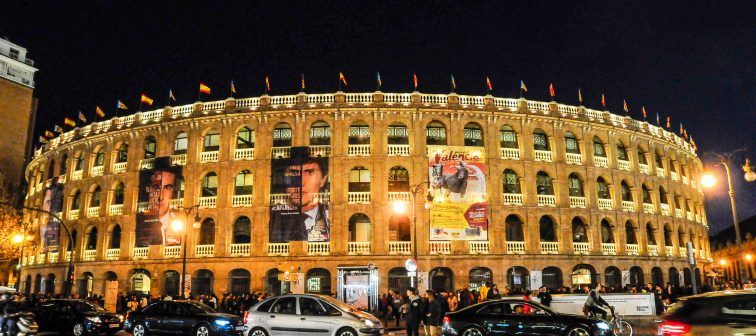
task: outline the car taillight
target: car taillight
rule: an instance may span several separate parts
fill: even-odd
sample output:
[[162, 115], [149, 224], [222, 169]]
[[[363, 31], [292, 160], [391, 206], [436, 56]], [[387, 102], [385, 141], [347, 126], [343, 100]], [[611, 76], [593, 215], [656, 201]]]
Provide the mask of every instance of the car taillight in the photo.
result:
[[452, 323], [451, 322], [451, 321], [450, 317], [446, 316], [443, 319], [443, 323], [446, 324]]
[[243, 321], [245, 325], [247, 324], [249, 311], [245, 311], [243, 319]]
[[660, 326], [660, 331], [663, 336], [679, 336], [687, 334], [691, 330], [691, 326], [687, 324], [681, 322], [673, 321], [664, 321]]

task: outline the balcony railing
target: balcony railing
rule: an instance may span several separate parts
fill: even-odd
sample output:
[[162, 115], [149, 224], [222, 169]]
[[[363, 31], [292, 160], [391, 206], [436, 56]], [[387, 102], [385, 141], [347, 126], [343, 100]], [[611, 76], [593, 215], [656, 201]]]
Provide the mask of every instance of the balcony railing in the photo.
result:
[[240, 149], [236, 148], [234, 152], [234, 160], [253, 160], [254, 158], [254, 148], [250, 148]]
[[149, 247], [134, 247], [133, 252], [133, 258], [136, 259], [145, 259], [149, 257]]
[[37, 255], [37, 264], [43, 264], [45, 263], [45, 259], [46, 255], [43, 253], [41, 253]]
[[87, 210], [87, 218], [94, 218], [99, 217], [100, 208], [99, 206], [95, 206], [93, 207], [89, 207]]
[[94, 166], [91, 168], [90, 175], [93, 177], [102, 176], [104, 172], [104, 166]]
[[542, 206], [555, 207], [556, 205], [556, 196], [554, 195], [537, 195], [537, 201], [538, 206]]
[[674, 247], [672, 246], [665, 246], [665, 255], [669, 257], [674, 257], [675, 253], [674, 251]]
[[525, 252], [525, 242], [523, 241], [508, 241], [506, 242], [507, 252], [509, 254], [524, 254]]
[[469, 253], [472, 254], [489, 254], [489, 242], [487, 241], [469, 241]]
[[348, 242], [348, 254], [351, 255], [369, 255], [371, 252], [371, 242]]
[[170, 160], [171, 165], [179, 165], [181, 166], [186, 165], [187, 158], [187, 154], [173, 154], [175, 155], [171, 155]]
[[630, 162], [626, 160], [618, 160], [617, 164], [619, 170], [630, 171], [631, 167]]
[[653, 214], [654, 212], [654, 205], [649, 203], [643, 203], [643, 212], [647, 214]]
[[114, 215], [123, 215], [124, 211], [124, 205], [122, 204], [111, 204], [109, 208], [109, 213], [111, 216]]
[[635, 203], [632, 201], [624, 201], [624, 199], [621, 203], [622, 209], [622, 211], [629, 212], [635, 212]]
[[505, 193], [503, 194], [504, 204], [507, 205], [522, 205], [523, 203], [523, 195], [521, 194], [511, 194]]
[[249, 256], [250, 254], [251, 248], [251, 244], [249, 243], [235, 243], [230, 245], [230, 255], [233, 256]]
[[589, 243], [585, 242], [573, 242], [573, 247], [575, 255], [576, 254], [586, 254], [584, 255], [590, 254], [590, 247]]
[[388, 147], [387, 155], [392, 156], [409, 156], [409, 145], [407, 144], [389, 144]]
[[77, 170], [72, 173], [72, 178], [71, 178], [73, 181], [77, 180], [81, 180], [83, 177], [83, 170]]
[[69, 219], [70, 220], [77, 220], [79, 217], [79, 209], [72, 209], [71, 211], [70, 209], [68, 215]]
[[307, 254], [310, 255], [329, 255], [330, 253], [330, 242], [308, 242], [307, 245]]
[[602, 249], [602, 254], [605, 255], [616, 255], [616, 244], [612, 243], [602, 243], [601, 247]]
[[309, 146], [309, 152], [311, 157], [330, 157], [331, 147], [330, 145], [312, 145], [314, 146]]
[[534, 150], [534, 157], [535, 161], [552, 162], [552, 152], [547, 150]]
[[594, 156], [594, 164], [597, 168], [598, 167], [608, 168], [608, 158], [606, 157], [598, 156]]
[[370, 154], [370, 146], [369, 144], [357, 145], [350, 144], [349, 146], [348, 144], [348, 156], [369, 156]]
[[290, 248], [289, 243], [268, 243], [268, 255], [271, 256], [288, 256], [289, 254]]
[[665, 177], [665, 173], [666, 173], [664, 168], [661, 168], [657, 167], [656, 170], [656, 175], [659, 177]]
[[215, 196], [211, 196], [207, 197], [199, 197], [198, 203], [200, 208], [215, 208], [216, 206], [217, 197]]
[[501, 159], [506, 159], [519, 160], [520, 158], [520, 152], [519, 148], [501, 148]]
[[577, 165], [581, 165], [582, 163], [582, 154], [576, 153], [566, 153], [566, 163], [568, 164]]
[[180, 245], [177, 245], [173, 246], [164, 246], [164, 257], [169, 258], [177, 258], [181, 256], [181, 247]]
[[648, 165], [646, 164], [639, 163], [638, 165], [639, 169], [639, 172], [644, 174], [648, 175], [650, 174], [650, 170]]
[[154, 158], [146, 158], [148, 159], [144, 159], [140, 160], [140, 166], [139, 164], [140, 169], [152, 169], [154, 168], [155, 160]]
[[587, 197], [577, 196], [569, 196], [570, 203], [570, 207], [573, 208], [585, 208], [587, 207], [586, 198]]
[[64, 256], [65, 262], [70, 262], [72, 258], [72, 252], [70, 251], [66, 251]]
[[251, 195], [234, 195], [232, 198], [232, 207], [247, 207], [252, 206], [253, 202], [253, 195], [249, 194]]
[[679, 252], [679, 256], [682, 258], [686, 258], [687, 256], [687, 248], [685, 247], [680, 247], [678, 248]]
[[271, 148], [271, 154], [272, 158], [286, 158], [290, 157], [290, 151], [291, 147], [275, 147]]
[[540, 247], [542, 255], [543, 254], [558, 254], [559, 252], [559, 243], [557, 242], [540, 242]]
[[371, 198], [371, 193], [369, 192], [348, 192], [348, 203], [351, 204], [370, 204]]
[[658, 246], [656, 245], [648, 245], [647, 248], [649, 257], [650, 256], [657, 256], [659, 255]]
[[430, 254], [437, 254], [446, 255], [451, 254], [451, 242], [449, 241], [430, 241], [429, 244], [430, 250]]
[[661, 214], [665, 216], [669, 216], [670, 215], [670, 211], [669, 206], [668, 204], [661, 203], [663, 204], [660, 204], [661, 212]]
[[271, 194], [269, 195], [270, 199], [270, 203], [271, 205], [276, 204], [287, 204], [291, 201], [290, 200], [289, 194]]
[[48, 258], [48, 263], [57, 263], [58, 261], [59, 256], [59, 252], [49, 252], [48, 255], [47, 260]]
[[207, 152], [202, 152], [200, 156], [200, 162], [203, 163], [218, 162], [219, 160], [219, 151], [211, 151]]
[[106, 250], [105, 259], [108, 260], [113, 261], [111, 260], [116, 260], [120, 259], [120, 252], [121, 252], [120, 248], [110, 248]]
[[388, 202], [390, 203], [396, 201], [410, 202], [410, 193], [408, 192], [388, 192]]
[[113, 168], [113, 173], [117, 174], [121, 173], [125, 173], [127, 169], [127, 162], [117, 162], [119, 163], [114, 163]]
[[671, 171], [670, 174], [670, 178], [674, 181], [678, 181], [678, 176], [677, 172]]
[[598, 207], [599, 209], [608, 210], [612, 210], [613, 208], [613, 203], [611, 199], [598, 198], [597, 200], [598, 202]]
[[214, 244], [205, 244], [203, 245], [196, 245], [195, 248], [195, 257], [212, 257], [214, 254]]
[[675, 208], [675, 217], [678, 218], [683, 218], [683, 211], [681, 209]]
[[638, 256], [640, 251], [639, 246], [638, 244], [626, 244], [625, 247], [627, 256], [628, 255], [633, 255]]
[[412, 253], [412, 242], [410, 241], [389, 241], [389, 254], [408, 255]]
[[96, 254], [96, 250], [84, 250], [82, 257], [82, 260], [85, 261], [94, 261], [95, 259]]
[[170, 200], [170, 204], [171, 208], [175, 209], [179, 209], [182, 208], [184, 203], [184, 199], [182, 198], [176, 198], [178, 199], [174, 199]]

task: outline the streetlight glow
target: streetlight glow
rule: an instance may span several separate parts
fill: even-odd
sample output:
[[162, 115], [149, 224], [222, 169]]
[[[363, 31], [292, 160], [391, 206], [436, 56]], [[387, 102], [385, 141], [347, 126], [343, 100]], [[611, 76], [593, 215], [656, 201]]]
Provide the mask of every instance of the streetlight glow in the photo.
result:
[[171, 229], [174, 231], [179, 232], [183, 231], [185, 226], [184, 221], [178, 218], [176, 219], [174, 219], [171, 223]]
[[397, 200], [393, 202], [392, 203], [392, 209], [395, 213], [400, 214], [404, 214], [407, 210], [407, 202], [401, 200]]
[[754, 257], [750, 254], [746, 254], [745, 257], [746, 260], [750, 262], [753, 258]]
[[716, 178], [712, 173], [708, 172], [705, 173], [701, 175], [701, 185], [706, 188], [708, 188], [713, 187], [716, 183], [717, 182]]
[[24, 238], [23, 234], [15, 234], [12, 239], [12, 242], [15, 244], [20, 244], [23, 242]]
[[725, 266], [727, 263], [728, 262], [724, 259], [720, 259], [719, 263], [721, 266]]

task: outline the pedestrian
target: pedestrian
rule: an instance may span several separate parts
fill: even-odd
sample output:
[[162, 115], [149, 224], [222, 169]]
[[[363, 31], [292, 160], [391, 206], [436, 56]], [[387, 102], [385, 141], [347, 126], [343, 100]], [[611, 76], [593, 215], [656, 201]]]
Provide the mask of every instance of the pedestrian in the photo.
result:
[[449, 308], [449, 311], [453, 311], [457, 310], [458, 304], [459, 302], [457, 297], [453, 291], [449, 291], [448, 294], [448, 298], [447, 300]]
[[411, 287], [406, 291], [408, 299], [407, 304], [406, 302], [407, 307], [405, 315], [405, 328], [407, 336], [419, 336], [420, 310], [420, 298], [416, 289]]
[[440, 335], [440, 331], [441, 321], [443, 317], [443, 309], [440, 300], [436, 296], [435, 292], [431, 290], [427, 290], [426, 293], [428, 300], [428, 309], [426, 315], [426, 319], [428, 327], [426, 330], [426, 335], [437, 336], [435, 335]]
[[544, 306], [550, 307], [550, 304], [552, 300], [552, 297], [550, 293], [548, 288], [544, 286], [540, 286], [538, 294], [537, 297]]

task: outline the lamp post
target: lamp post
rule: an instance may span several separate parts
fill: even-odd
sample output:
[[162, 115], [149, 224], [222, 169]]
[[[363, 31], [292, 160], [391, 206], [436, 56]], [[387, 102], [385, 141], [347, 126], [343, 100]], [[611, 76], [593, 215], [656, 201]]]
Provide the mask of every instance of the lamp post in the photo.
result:
[[[415, 200], [417, 196], [422, 194], [425, 192], [424, 185], [430, 186], [428, 181], [424, 181], [410, 186], [409, 189], [410, 202], [413, 230], [412, 240], [413, 254], [413, 258], [417, 264], [418, 257], [417, 246], [417, 228], [415, 208]], [[406, 210], [407, 206], [406, 202], [398, 200], [393, 202], [392, 207], [395, 213], [403, 214]], [[425, 209], [430, 210], [432, 207], [433, 197], [428, 190], [426, 197]], [[418, 277], [417, 273], [419, 269], [414, 271], [414, 276], [411, 277], [411, 286], [414, 287], [418, 285]]]
[[200, 219], [198, 211], [200, 205], [195, 205], [185, 208], [181, 208], [177, 209], [184, 211], [184, 219], [177, 218], [171, 222], [171, 229], [176, 232], [183, 231], [182, 236], [182, 271], [180, 279], [181, 292], [180, 293], [182, 299], [186, 299], [185, 292], [187, 250], [187, 234], [188, 230], [186, 227], [186, 222], [191, 214], [195, 212], [195, 216], [192, 225], [193, 228], [199, 228], [200, 224]]
[[[730, 198], [734, 226], [736, 238], [736, 242], [740, 256], [744, 256], [744, 252], [742, 244], [734, 193], [732, 185], [732, 180], [730, 166], [734, 160], [736, 153], [746, 150], [742, 148], [729, 153], [706, 153], [716, 157], [720, 162], [714, 166], [724, 165], [726, 171], [728, 186], [728, 194]], [[747, 182], [752, 182], [756, 180], [756, 172], [752, 171], [752, 167], [750, 165], [750, 161], [746, 158], [745, 163], [742, 167], [745, 173], [744, 178]], [[716, 183], [716, 179], [712, 173], [708, 172], [702, 175], [701, 180], [702, 185], [707, 188], [711, 187]], [[747, 275], [746, 270], [744, 267], [742, 259], [737, 265], [740, 276], [741, 282], [745, 282]]]

